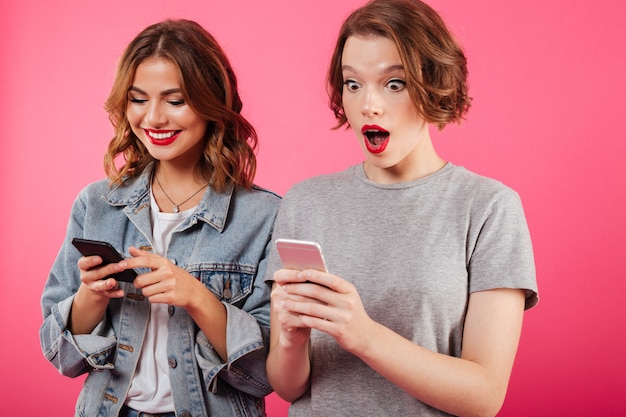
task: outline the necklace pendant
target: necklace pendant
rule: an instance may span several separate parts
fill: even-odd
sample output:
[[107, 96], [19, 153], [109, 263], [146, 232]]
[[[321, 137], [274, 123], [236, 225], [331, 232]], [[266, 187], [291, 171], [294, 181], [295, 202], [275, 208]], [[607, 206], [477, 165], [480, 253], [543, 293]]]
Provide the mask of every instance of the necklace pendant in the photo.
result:
[[174, 205], [173, 209], [173, 213], [179, 213], [180, 209], [179, 211], [179, 207], [178, 205]]

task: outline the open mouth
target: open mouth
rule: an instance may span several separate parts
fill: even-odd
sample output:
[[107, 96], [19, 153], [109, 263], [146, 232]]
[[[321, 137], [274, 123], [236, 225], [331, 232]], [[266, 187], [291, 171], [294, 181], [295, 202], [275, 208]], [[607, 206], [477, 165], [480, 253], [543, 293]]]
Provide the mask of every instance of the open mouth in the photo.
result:
[[374, 125], [364, 125], [361, 130], [362, 133], [365, 139], [365, 145], [369, 152], [374, 153], [379, 153], [383, 152], [386, 148], [389, 141], [390, 136], [389, 132], [382, 128], [378, 126]]

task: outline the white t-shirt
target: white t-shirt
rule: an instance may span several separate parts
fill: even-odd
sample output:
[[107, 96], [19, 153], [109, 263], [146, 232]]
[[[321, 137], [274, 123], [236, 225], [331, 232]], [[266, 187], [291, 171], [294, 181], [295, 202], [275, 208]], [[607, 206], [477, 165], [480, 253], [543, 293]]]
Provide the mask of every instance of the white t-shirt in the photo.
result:
[[[139, 360], [126, 400], [126, 406], [139, 411], [151, 413], [164, 413], [174, 411], [174, 406], [169, 378], [169, 370], [167, 354], [168, 325], [168, 305], [159, 303], [152, 303], [150, 316]], [[195, 207], [178, 213], [164, 213], [160, 210], [151, 192], [151, 217], [153, 232], [153, 253], [165, 256], [173, 233], [180, 224], [193, 213]]]

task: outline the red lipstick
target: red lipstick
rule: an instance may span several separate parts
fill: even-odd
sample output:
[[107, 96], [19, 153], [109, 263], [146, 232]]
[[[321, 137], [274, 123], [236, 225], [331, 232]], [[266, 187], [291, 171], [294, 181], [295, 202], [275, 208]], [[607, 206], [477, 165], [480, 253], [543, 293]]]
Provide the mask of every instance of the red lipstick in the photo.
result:
[[389, 142], [390, 135], [388, 131], [379, 126], [375, 125], [364, 125], [361, 129], [365, 142], [366, 147], [369, 152], [374, 154], [378, 154], [383, 152], [386, 148]]
[[160, 146], [166, 146], [174, 142], [177, 138], [181, 132], [180, 130], [164, 130], [144, 129], [145, 134], [150, 140], [152, 144]]

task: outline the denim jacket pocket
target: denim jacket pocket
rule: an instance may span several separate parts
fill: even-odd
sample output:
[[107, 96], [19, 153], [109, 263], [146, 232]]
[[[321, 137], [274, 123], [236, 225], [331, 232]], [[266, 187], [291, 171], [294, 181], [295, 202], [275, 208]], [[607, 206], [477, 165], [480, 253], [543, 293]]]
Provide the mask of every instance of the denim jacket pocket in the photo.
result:
[[217, 296], [219, 300], [227, 302], [234, 306], [241, 307], [246, 299], [252, 291], [254, 278], [256, 274], [256, 267], [228, 263], [201, 263], [187, 266], [187, 270], [190, 274], [198, 279], [211, 291]]
[[233, 390], [228, 394], [233, 403], [233, 407], [243, 413], [244, 416], [249, 417], [257, 417], [266, 416], [265, 402], [263, 398], [257, 397], [238, 391]]

